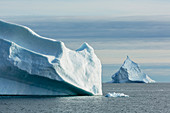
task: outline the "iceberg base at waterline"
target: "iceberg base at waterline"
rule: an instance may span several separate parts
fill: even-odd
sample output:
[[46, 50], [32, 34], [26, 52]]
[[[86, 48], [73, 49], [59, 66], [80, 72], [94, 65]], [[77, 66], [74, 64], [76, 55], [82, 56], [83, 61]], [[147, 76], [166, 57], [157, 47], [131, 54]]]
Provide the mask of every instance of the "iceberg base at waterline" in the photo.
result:
[[65, 46], [63, 42], [48, 38], [40, 36], [27, 27], [6, 22], [0, 20], [0, 95], [102, 95], [101, 70], [101, 63], [97, 56], [96, 56], [92, 47], [85, 43], [78, 49], [74, 51], [69, 49]]

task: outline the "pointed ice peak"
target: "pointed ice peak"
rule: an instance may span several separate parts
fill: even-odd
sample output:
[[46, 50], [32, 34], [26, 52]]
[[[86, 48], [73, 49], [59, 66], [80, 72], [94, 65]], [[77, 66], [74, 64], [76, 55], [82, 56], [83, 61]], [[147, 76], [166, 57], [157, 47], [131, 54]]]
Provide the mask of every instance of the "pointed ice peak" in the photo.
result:
[[125, 62], [129, 61], [133, 62], [132, 61], [129, 57], [128, 54], [127, 57], [125, 61]]
[[133, 61], [129, 58], [128, 54], [127, 57], [125, 61], [124, 60], [124, 64], [129, 62], [129, 63]]
[[119, 70], [120, 71], [116, 72], [113, 76], [112, 74], [112, 79], [113, 81], [111, 82], [120, 83], [130, 83], [128, 82], [133, 83], [150, 83], [155, 81], [153, 80], [149, 77], [149, 76], [144, 73], [143, 73], [138, 64], [134, 62], [127, 56], [127, 57], [123, 64]]
[[94, 49], [86, 42], [85, 41], [82, 45], [83, 48], [86, 49], [84, 48], [89, 49]]
[[89, 53], [90, 52], [94, 51], [94, 50], [88, 43], [84, 42], [79, 49], [75, 50], [78, 51], [82, 51], [86, 49]]
[[139, 65], [137, 64], [130, 59], [128, 55], [122, 66], [123, 67], [129, 68], [130, 67], [135, 67]]
[[129, 56], [127, 54], [127, 58], [125, 58], [130, 60]]

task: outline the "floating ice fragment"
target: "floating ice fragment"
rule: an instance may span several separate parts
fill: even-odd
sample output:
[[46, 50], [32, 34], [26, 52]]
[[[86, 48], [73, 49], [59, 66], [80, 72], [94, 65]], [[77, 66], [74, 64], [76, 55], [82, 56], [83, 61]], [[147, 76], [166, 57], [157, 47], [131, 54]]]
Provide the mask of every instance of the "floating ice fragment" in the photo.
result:
[[106, 94], [105, 98], [106, 97], [129, 97], [129, 95], [125, 95], [124, 93], [116, 93], [115, 92], [111, 93]]

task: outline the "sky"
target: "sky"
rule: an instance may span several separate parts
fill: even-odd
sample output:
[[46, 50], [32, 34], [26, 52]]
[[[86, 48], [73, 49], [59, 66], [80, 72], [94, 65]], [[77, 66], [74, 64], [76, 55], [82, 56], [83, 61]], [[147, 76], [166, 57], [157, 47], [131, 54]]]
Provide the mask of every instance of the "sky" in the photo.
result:
[[170, 15], [170, 0], [26, 0], [0, 0], [0, 16], [10, 16], [27, 15], [31, 15], [60, 16], [115, 16], [113, 17], [120, 16], [126, 16], [147, 15]]
[[[1, 19], [30, 27], [34, 31], [43, 36], [63, 41], [67, 47], [74, 50], [80, 47], [83, 42], [88, 42], [95, 50], [95, 52], [100, 59], [104, 67], [103, 69], [104, 75], [108, 75], [107, 81], [109, 80], [111, 75], [112, 74], [117, 71], [125, 59], [128, 54], [131, 59], [143, 66], [145, 72], [154, 77], [159, 81], [163, 75], [162, 81], [167, 81], [167, 75], [170, 79], [169, 73], [170, 55], [170, 32], [170, 0], [47, 0], [0, 0], [0, 19]], [[97, 21], [93, 21], [89, 23], [79, 23], [77, 22], [80, 18], [73, 18], [73, 20], [77, 20], [73, 24], [69, 23], [65, 24], [60, 21], [66, 18], [66, 21], [70, 20], [73, 17], [79, 17], [83, 18], [88, 17], [92, 17], [97, 18], [95, 17], [106, 18], [112, 17], [111, 18], [111, 22], [107, 23], [94, 23]], [[47, 16], [40, 19], [40, 17], [34, 18], [38, 16]], [[151, 21], [155, 21], [159, 20], [159, 22], [152, 23]], [[139, 23], [133, 21], [135, 20], [140, 20]], [[112, 21], [112, 20], [116, 20], [117, 16], [117, 20], [122, 22]], [[144, 36], [140, 39], [139, 36]], [[123, 22], [129, 20], [129, 22]]]

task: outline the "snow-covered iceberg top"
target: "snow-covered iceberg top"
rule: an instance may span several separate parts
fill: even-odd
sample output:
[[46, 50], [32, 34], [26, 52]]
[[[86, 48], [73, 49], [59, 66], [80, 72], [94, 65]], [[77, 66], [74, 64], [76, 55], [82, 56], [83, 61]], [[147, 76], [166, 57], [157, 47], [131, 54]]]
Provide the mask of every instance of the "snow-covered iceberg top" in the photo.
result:
[[104, 96], [107, 97], [128, 97], [130, 96], [123, 93], [119, 93], [113, 92], [114, 93], [109, 93]]
[[86, 43], [85, 43], [78, 49], [76, 51], [68, 49], [63, 42], [43, 37], [37, 34], [27, 27], [6, 22], [0, 20], [0, 95], [6, 94], [13, 95], [13, 94], [18, 95], [79, 95], [102, 95], [101, 72], [101, 62], [95, 54], [93, 48]]
[[124, 62], [122, 66], [120, 68], [118, 72], [117, 72], [113, 75], [112, 76], [112, 81], [110, 82], [115, 83], [151, 83], [156, 82], [150, 78], [147, 74], [143, 73], [137, 63], [133, 62], [127, 55], [127, 59]]

